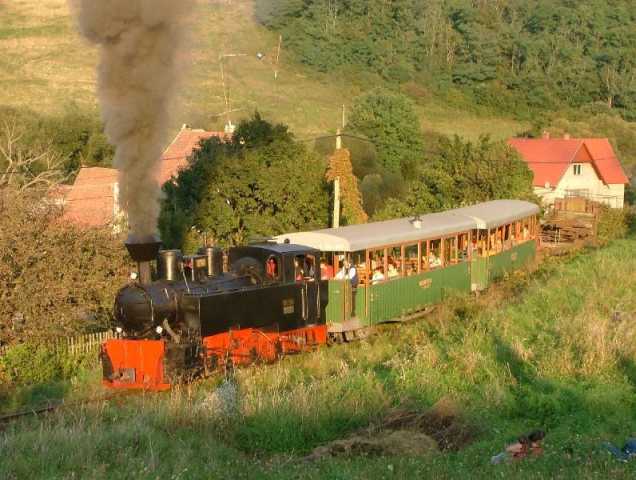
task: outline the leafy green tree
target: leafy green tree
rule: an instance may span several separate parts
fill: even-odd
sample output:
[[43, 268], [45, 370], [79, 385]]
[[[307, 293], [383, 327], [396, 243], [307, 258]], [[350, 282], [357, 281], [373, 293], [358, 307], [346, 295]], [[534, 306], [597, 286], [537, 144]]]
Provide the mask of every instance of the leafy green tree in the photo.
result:
[[419, 159], [423, 147], [421, 130], [418, 117], [413, 104], [405, 95], [380, 90], [375, 90], [356, 98], [349, 118], [348, 127], [355, 132], [365, 135], [376, 145], [377, 153], [377, 161], [386, 171], [406, 173]]
[[165, 244], [180, 247], [191, 233], [193, 227], [222, 245], [237, 245], [253, 239], [296, 230], [326, 227], [328, 223], [328, 190], [324, 180], [325, 162], [301, 143], [296, 142], [284, 125], [272, 125], [256, 114], [253, 118], [239, 125], [231, 142], [223, 143], [214, 138], [203, 142], [200, 149], [192, 156], [190, 167], [179, 174], [175, 182], [166, 185], [160, 224], [160, 230]]
[[394, 84], [424, 80], [428, 87], [451, 98], [457, 97], [449, 91], [460, 91], [465, 97], [489, 108], [528, 116], [527, 107], [538, 110], [578, 107], [597, 101], [603, 101], [629, 119], [636, 118], [636, 88], [633, 72], [636, 65], [636, 16], [632, 0], [581, 0], [498, 0], [486, 1], [464, 0], [394, 0], [390, 2], [383, 0], [256, 0], [258, 16], [265, 25], [282, 33], [288, 46], [299, 61], [322, 71], [348, 72], [357, 83], [372, 74]]
[[416, 176], [409, 182], [406, 193], [402, 196], [389, 199], [384, 206], [374, 215], [374, 219], [385, 219], [443, 210], [494, 199], [517, 198], [536, 200], [532, 191], [532, 173], [514, 150], [502, 142], [493, 142], [487, 137], [482, 137], [476, 142], [464, 142], [457, 136], [452, 139], [441, 138], [434, 154], [430, 160], [419, 165]]

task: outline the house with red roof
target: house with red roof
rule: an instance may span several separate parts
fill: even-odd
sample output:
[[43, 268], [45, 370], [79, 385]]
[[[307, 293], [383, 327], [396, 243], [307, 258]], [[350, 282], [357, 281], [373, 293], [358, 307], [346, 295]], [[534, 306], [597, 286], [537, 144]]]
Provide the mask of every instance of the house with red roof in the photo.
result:
[[[92, 167], [85, 167], [80, 169], [73, 185], [67, 189], [61, 202], [64, 210], [63, 220], [83, 226], [94, 227], [113, 226], [117, 231], [124, 217], [118, 202], [118, 171], [112, 168]], [[188, 159], [203, 140], [213, 137], [226, 138], [225, 132], [215, 132], [196, 129], [192, 129], [184, 125], [177, 135], [164, 152], [156, 174], [158, 182], [162, 185], [175, 176], [182, 169], [188, 165]]]
[[549, 206], [553, 204], [555, 199], [576, 196], [584, 197], [607, 205], [613, 208], [623, 208], [625, 186], [629, 181], [610, 143], [607, 138], [571, 138], [567, 135], [562, 138], [550, 138], [547, 134], [538, 139], [522, 138], [513, 138], [508, 141], [509, 145], [519, 153], [534, 175], [533, 184], [535, 193]]

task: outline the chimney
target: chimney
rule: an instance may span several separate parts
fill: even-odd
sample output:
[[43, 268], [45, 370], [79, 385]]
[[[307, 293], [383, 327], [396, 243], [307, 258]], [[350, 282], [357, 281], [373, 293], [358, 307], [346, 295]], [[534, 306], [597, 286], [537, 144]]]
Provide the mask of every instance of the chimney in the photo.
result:
[[543, 131], [542, 136], [543, 139], [550, 139], [550, 135], [549, 131], [545, 130], [547, 131]]
[[152, 237], [140, 242], [129, 240], [124, 243], [132, 259], [138, 263], [139, 281], [142, 285], [148, 284], [152, 281], [151, 268], [151, 262], [157, 258], [161, 243], [156, 237]]
[[563, 139], [568, 140], [571, 138], [569, 133], [565, 133], [563, 136]]

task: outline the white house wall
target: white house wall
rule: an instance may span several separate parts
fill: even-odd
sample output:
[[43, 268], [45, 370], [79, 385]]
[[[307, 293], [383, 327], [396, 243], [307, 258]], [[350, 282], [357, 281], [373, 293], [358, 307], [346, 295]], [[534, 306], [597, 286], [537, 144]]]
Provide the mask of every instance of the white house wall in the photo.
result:
[[580, 192], [580, 195], [608, 205], [613, 208], [622, 208], [624, 200], [624, 185], [620, 184], [615, 184], [607, 185], [602, 182], [592, 165], [588, 163], [580, 163], [581, 171], [579, 175], [575, 175], [573, 164], [569, 165], [566, 171], [556, 187], [557, 188], [534, 187], [534, 193], [541, 197], [545, 205], [553, 205], [555, 198], [565, 198], [568, 193], [571, 195], [576, 191]]

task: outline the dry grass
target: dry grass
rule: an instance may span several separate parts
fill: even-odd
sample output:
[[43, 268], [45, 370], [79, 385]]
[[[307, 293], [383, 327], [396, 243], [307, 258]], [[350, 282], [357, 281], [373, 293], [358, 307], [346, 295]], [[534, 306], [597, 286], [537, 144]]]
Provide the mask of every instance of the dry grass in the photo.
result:
[[[192, 50], [187, 54], [189, 67], [181, 89], [181, 97], [174, 115], [174, 128], [184, 123], [211, 128], [221, 128], [227, 118], [219, 113], [226, 111], [220, 73], [219, 56], [223, 54], [245, 54], [238, 57], [226, 57], [224, 61], [226, 85], [230, 93], [230, 108], [239, 110], [229, 115], [234, 122], [258, 109], [268, 118], [288, 124], [302, 138], [335, 131], [340, 122], [342, 104], [350, 105], [353, 97], [361, 92], [361, 88], [337, 76], [326, 76], [303, 68], [293, 62], [283, 43], [278, 80], [274, 79], [275, 60], [278, 41], [277, 35], [259, 26], [254, 19], [252, 0], [210, 1], [198, 0], [191, 33]], [[95, 68], [97, 61], [97, 50], [87, 45], [76, 33], [66, 0], [11, 0], [0, 3], [0, 105], [23, 106], [49, 113], [60, 112], [71, 102], [90, 109], [95, 107]], [[447, 134], [458, 134], [473, 139], [484, 132], [496, 138], [504, 138], [528, 127], [523, 123], [503, 118], [485, 118], [449, 107], [430, 97], [420, 107], [423, 128]], [[266, 54], [262, 61], [256, 58], [258, 52]]]

